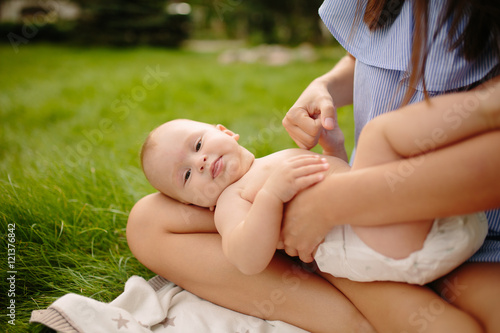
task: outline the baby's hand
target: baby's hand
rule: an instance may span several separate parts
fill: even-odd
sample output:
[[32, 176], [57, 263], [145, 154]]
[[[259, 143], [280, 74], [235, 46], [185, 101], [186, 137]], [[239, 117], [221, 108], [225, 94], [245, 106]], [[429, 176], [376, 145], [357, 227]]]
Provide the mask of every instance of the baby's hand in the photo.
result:
[[336, 124], [333, 130], [329, 130], [323, 129], [319, 140], [319, 144], [323, 149], [323, 154], [326, 155], [335, 156], [347, 162], [348, 162], [348, 159], [344, 143], [344, 136], [342, 131], [340, 127]]
[[272, 193], [284, 203], [288, 202], [300, 191], [309, 187], [323, 180], [325, 172], [329, 166], [325, 158], [323, 158], [319, 155], [304, 154], [292, 157], [286, 160], [270, 175], [263, 188], [269, 192]]

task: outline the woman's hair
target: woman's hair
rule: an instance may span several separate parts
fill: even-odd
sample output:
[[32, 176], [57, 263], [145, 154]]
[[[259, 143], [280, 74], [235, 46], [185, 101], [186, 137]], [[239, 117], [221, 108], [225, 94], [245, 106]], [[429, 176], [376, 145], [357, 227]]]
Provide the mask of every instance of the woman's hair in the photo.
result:
[[[451, 50], [457, 49], [469, 61], [475, 61], [485, 49], [490, 49], [500, 58], [500, 2], [496, 0], [444, 0], [445, 4], [444, 9], [440, 16], [440, 26], [450, 19], [451, 24], [448, 34]], [[424, 71], [426, 63], [428, 50], [428, 17], [430, 0], [412, 0], [415, 21], [411, 62], [412, 71], [409, 80], [409, 87], [403, 99], [403, 105], [407, 105], [414, 92], [414, 88], [421, 80], [424, 88], [424, 93], [427, 99], [427, 94], [424, 77]], [[368, 0], [364, 14], [363, 21], [372, 31], [390, 25], [399, 14], [405, 0]], [[465, 29], [460, 34], [456, 33], [465, 14], [468, 18]]]

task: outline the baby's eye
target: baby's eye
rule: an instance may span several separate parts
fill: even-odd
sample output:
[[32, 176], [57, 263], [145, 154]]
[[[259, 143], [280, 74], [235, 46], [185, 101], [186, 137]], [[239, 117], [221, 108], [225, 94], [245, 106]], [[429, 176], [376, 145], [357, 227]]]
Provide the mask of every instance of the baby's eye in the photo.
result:
[[186, 182], [189, 178], [191, 174], [191, 170], [187, 170], [187, 171], [184, 176], [184, 182]]
[[200, 150], [201, 146], [201, 138], [197, 143], [195, 149], [196, 153], [197, 152]]

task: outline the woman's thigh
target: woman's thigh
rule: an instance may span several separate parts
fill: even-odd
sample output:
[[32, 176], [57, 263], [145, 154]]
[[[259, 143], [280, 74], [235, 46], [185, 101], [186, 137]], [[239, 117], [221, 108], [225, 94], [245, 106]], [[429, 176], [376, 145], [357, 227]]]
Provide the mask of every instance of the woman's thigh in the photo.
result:
[[[201, 297], [224, 307], [260, 318], [284, 321], [312, 332], [328, 332], [369, 331], [367, 322], [355, 307], [335, 288], [322, 278], [305, 270], [287, 258], [277, 254], [267, 269], [261, 274], [249, 276], [241, 273], [228, 262], [222, 252], [219, 234], [195, 234], [175, 235], [171, 234], [164, 238], [165, 247], [158, 253], [150, 253], [159, 257], [158, 265], [150, 267], [153, 271]], [[248, 323], [250, 329], [252, 323]]]
[[326, 278], [349, 298], [353, 303], [364, 315], [379, 332], [440, 332], [462, 332], [466, 333], [481, 332], [481, 328], [478, 322], [471, 315], [452, 306], [428, 287], [392, 282], [355, 282], [345, 279], [337, 278], [324, 274]]
[[500, 332], [500, 317], [499, 313], [500, 305], [500, 263], [466, 263], [461, 266], [446, 276], [436, 281], [432, 285], [436, 292], [455, 306], [469, 313], [477, 319], [483, 326], [487, 332]]
[[193, 210], [187, 205], [179, 206], [175, 203], [158, 196], [151, 196], [134, 207], [129, 217], [127, 228], [127, 237], [131, 250], [138, 260], [154, 272], [199, 296], [214, 303], [233, 310], [265, 319], [280, 320], [313, 332], [374, 332], [366, 320], [347, 298], [327, 281], [315, 274], [307, 271], [287, 257], [278, 253], [264, 272], [256, 275], [244, 275], [228, 262], [222, 251], [221, 237], [206, 225], [213, 222], [206, 211]]

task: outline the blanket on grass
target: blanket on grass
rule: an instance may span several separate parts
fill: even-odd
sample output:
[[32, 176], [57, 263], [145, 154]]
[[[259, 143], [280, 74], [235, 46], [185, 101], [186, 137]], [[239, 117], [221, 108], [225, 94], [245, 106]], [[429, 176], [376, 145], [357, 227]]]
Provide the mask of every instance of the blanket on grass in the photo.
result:
[[148, 281], [138, 276], [132, 276], [125, 284], [124, 292], [110, 303], [103, 303], [90, 298], [75, 294], [67, 294], [58, 299], [46, 309], [33, 311], [30, 322], [40, 323], [59, 332], [70, 333], [128, 332], [141, 333], [153, 332], [158, 333], [180, 332], [185, 333], [198, 332], [237, 333], [302, 333], [306, 331], [280, 321], [268, 321], [246, 315], [224, 308], [202, 299], [159, 276], [155, 277]]

